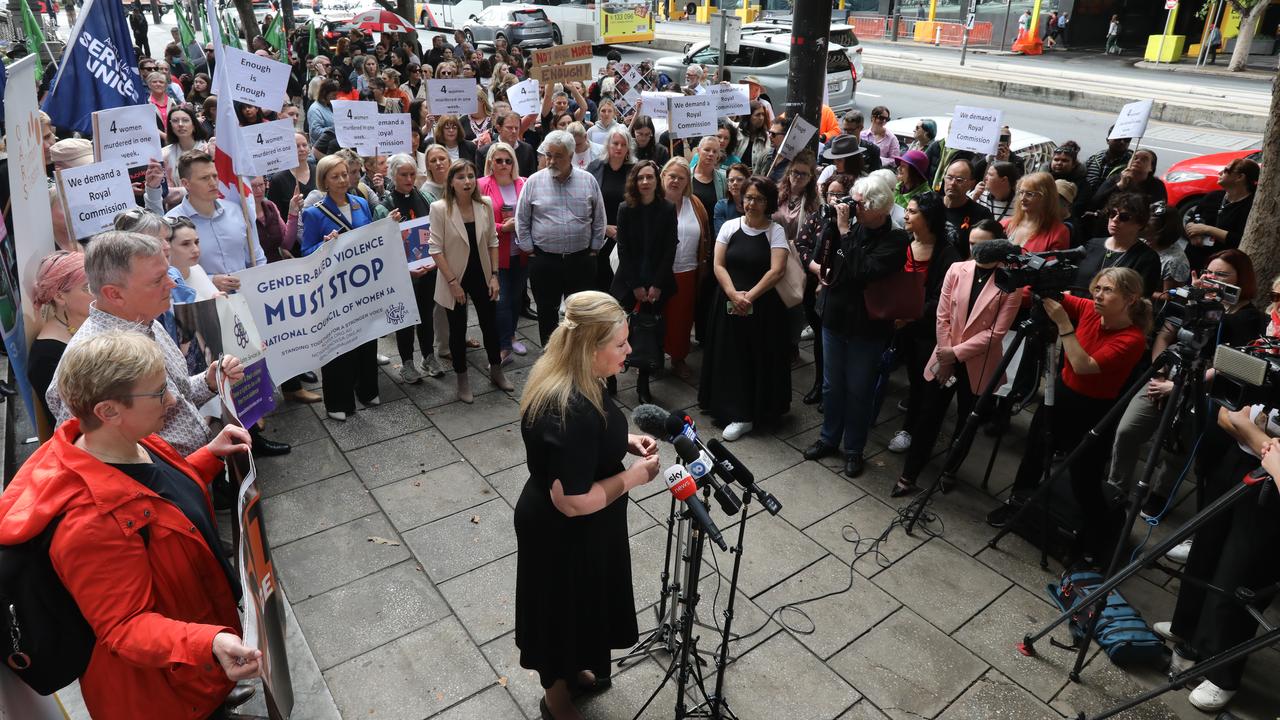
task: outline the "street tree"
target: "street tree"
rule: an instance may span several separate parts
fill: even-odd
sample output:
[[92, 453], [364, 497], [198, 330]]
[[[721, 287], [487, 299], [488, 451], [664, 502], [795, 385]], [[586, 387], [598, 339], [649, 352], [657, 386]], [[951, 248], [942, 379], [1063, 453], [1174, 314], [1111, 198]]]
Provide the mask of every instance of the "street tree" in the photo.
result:
[[234, 5], [236, 9], [244, 37], [245, 47], [250, 49], [253, 39], [261, 34], [261, 30], [254, 15], [252, 4], [252, 0], [234, 0]]
[[[1250, 48], [1256, 33], [1256, 27], [1261, 17], [1270, 5], [1272, 0], [1225, 0], [1230, 7], [1234, 9], [1241, 19], [1235, 46], [1227, 69], [1234, 72], [1241, 72], [1246, 69]], [[1217, 13], [1216, 4], [1213, 0], [1207, 0], [1196, 15], [1203, 18], [1210, 17], [1209, 12]]]
[[[1248, 254], [1253, 261], [1260, 288], [1270, 289], [1272, 280], [1280, 274], [1280, 192], [1275, 191], [1280, 187], [1280, 72], [1273, 81], [1271, 107], [1263, 143], [1263, 163], [1258, 186], [1241, 244], [1241, 249]], [[1267, 297], [1266, 292], [1260, 292], [1261, 299]]]

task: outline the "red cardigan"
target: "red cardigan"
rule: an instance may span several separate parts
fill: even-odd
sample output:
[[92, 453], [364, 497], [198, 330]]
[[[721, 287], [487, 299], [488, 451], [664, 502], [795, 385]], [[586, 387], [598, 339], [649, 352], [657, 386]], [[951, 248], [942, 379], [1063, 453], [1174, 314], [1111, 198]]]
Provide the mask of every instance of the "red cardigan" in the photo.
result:
[[[494, 213], [495, 225], [501, 227], [503, 220], [501, 216], [501, 208], [504, 203], [500, 187], [492, 176], [485, 176], [479, 179], [478, 184], [480, 191], [490, 198]], [[510, 268], [511, 252], [511, 245], [515, 236], [514, 232], [506, 232], [498, 231], [499, 243], [499, 269], [506, 269]], [[526, 178], [517, 176], [515, 180], [516, 197], [518, 198], [525, 184]]]
[[[144, 718], [204, 720], [220, 706], [233, 685], [211, 652], [213, 637], [222, 632], [241, 633], [234, 593], [213, 551], [182, 511], [147, 488], [72, 444], [80, 434], [79, 421], [71, 418], [27, 460], [0, 497], [0, 544], [17, 544], [35, 537], [58, 515], [64, 515], [49, 549], [53, 565], [98, 638], [90, 663], [80, 682], [86, 706], [95, 720], [134, 720]], [[204, 448], [185, 459], [157, 435], [142, 439], [142, 444], [200, 485], [209, 503], [209, 484], [222, 468], [222, 462]], [[143, 527], [150, 527], [146, 543], [137, 533]]]

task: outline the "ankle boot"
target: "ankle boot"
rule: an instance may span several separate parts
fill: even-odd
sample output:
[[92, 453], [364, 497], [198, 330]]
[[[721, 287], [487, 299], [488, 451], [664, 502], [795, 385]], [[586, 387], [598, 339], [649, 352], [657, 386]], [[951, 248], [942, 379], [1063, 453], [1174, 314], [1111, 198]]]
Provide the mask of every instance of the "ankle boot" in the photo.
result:
[[474, 402], [474, 397], [470, 387], [468, 374], [465, 371], [457, 374], [457, 396], [458, 400], [469, 404]]
[[516, 389], [514, 385], [505, 375], [501, 365], [490, 366], [489, 376], [493, 384], [501, 390], [510, 392]]
[[649, 382], [650, 379], [648, 371], [639, 371], [637, 382], [637, 391], [638, 401], [643, 404], [648, 404], [652, 403], [652, 396], [650, 391]]

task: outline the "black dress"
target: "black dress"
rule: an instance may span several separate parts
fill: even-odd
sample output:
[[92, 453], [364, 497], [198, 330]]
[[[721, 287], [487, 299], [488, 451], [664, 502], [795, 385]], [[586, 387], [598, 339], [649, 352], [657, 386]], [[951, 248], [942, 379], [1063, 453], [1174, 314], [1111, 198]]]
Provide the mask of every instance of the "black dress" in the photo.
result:
[[[787, 413], [791, 399], [789, 327], [786, 308], [775, 288], [771, 288], [752, 303], [751, 315], [729, 315], [726, 309], [728, 298], [717, 282], [707, 318], [707, 339], [698, 398], [700, 404], [718, 423], [769, 421]], [[736, 289], [750, 289], [771, 269], [771, 255], [768, 230], [753, 235], [744, 230], [740, 222], [725, 250], [725, 266]]]
[[606, 394], [603, 399], [605, 418], [581, 395], [574, 393], [562, 423], [558, 414], [546, 413], [531, 424], [521, 423], [530, 474], [513, 515], [518, 545], [516, 589], [516, 644], [520, 651], [520, 666], [539, 672], [542, 687], [548, 688], [560, 679], [572, 681], [581, 670], [590, 670], [599, 678], [610, 676], [610, 648], [630, 648], [638, 639], [626, 515], [629, 498], [625, 495], [597, 513], [572, 518], [564, 515], [552, 504], [550, 494], [553, 481], [560, 480], [565, 495], [586, 494], [595, 482], [621, 472], [627, 448], [627, 419]]

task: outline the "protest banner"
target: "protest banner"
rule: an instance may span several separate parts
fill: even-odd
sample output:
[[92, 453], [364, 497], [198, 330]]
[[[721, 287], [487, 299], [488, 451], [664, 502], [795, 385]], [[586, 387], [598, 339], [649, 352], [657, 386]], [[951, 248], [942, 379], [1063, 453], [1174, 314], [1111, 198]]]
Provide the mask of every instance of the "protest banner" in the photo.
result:
[[355, 101], [335, 100], [332, 102], [334, 113], [334, 126], [336, 138], [342, 147], [356, 149], [360, 155], [372, 155], [376, 142], [377, 127], [375, 118], [378, 114], [377, 104], [372, 101]]
[[80, 240], [112, 228], [115, 215], [137, 205], [130, 182], [127, 168], [118, 161], [107, 161], [56, 171], [70, 236], [73, 240]]
[[157, 111], [154, 105], [148, 104], [127, 106], [105, 110], [95, 111], [92, 116], [94, 155], [98, 161], [120, 160], [125, 167], [146, 166], [150, 160], [162, 161], [161, 137]]
[[680, 93], [652, 91], [643, 91], [641, 94], [642, 105], [641, 106], [644, 113], [648, 115], [653, 119], [658, 119], [667, 120], [667, 113], [668, 99], [673, 98], [685, 97]]
[[138, 60], [122, 3], [111, 0], [86, 0], [80, 9], [77, 20], [66, 43], [57, 74], [43, 106], [57, 128], [92, 134], [92, 111], [146, 103], [146, 87], [137, 70]]
[[577, 61], [589, 61], [592, 57], [592, 50], [590, 42], [583, 41], [530, 51], [534, 66], [561, 65]]
[[1108, 136], [1108, 140], [1115, 139], [1141, 139], [1145, 134], [1153, 106], [1153, 101], [1149, 99], [1132, 102], [1123, 106], [1119, 113], [1112, 129]]
[[592, 79], [592, 70], [589, 63], [575, 63], [564, 65], [550, 65], [538, 66], [533, 69], [533, 77], [546, 86], [559, 82], [588, 81]]
[[716, 109], [716, 99], [708, 95], [700, 96], [682, 96], [668, 98], [668, 128], [672, 138], [680, 138], [699, 137], [716, 134], [718, 126], [718, 115]]
[[455, 114], [460, 116], [475, 113], [478, 107], [477, 86], [473, 79], [465, 78], [458, 79], [435, 79], [426, 81], [428, 96], [428, 104], [433, 115]]
[[217, 72], [226, 72], [232, 100], [276, 112], [282, 109], [286, 96], [286, 88], [291, 70], [289, 65], [275, 60], [257, 55], [232, 47], [226, 47], [225, 52], [225, 64], [216, 65]]
[[299, 163], [295, 138], [296, 131], [291, 120], [287, 119], [278, 120], [241, 128], [241, 136], [246, 142], [258, 175], [266, 175], [285, 170], [290, 170], [297, 167]]
[[946, 140], [947, 150], [964, 150], [984, 154], [995, 154], [1003, 125], [1002, 111], [957, 105], [949, 124]]
[[232, 294], [197, 302], [173, 304], [173, 309], [181, 343], [193, 346], [192, 352], [199, 354], [202, 366], [207, 366], [225, 354], [238, 357], [244, 369], [244, 377], [231, 387], [230, 395], [237, 417], [251, 426], [275, 407], [274, 389], [261, 340], [244, 295]]
[[806, 148], [817, 132], [817, 128], [802, 117], [797, 116], [791, 124], [774, 160], [770, 165], [768, 174], [772, 172], [781, 158], [791, 160], [801, 151]]
[[750, 107], [749, 90], [747, 86], [742, 84], [728, 84], [722, 83], [709, 86], [707, 94], [716, 99], [717, 114], [722, 117], [750, 114]]
[[406, 258], [408, 263], [408, 269], [430, 268], [435, 266], [435, 260], [430, 256], [428, 243], [430, 224], [429, 217], [422, 217], [400, 223]]
[[408, 271], [400, 227], [392, 218], [385, 219], [345, 232], [308, 256], [247, 269], [236, 274], [264, 343], [272, 378], [288, 379], [315, 368], [358, 345], [420, 322]]
[[373, 155], [387, 156], [398, 153], [412, 154], [413, 150], [411, 134], [411, 119], [408, 113], [378, 114], [375, 119], [377, 137]]
[[512, 86], [507, 90], [507, 99], [511, 106], [513, 111], [522, 116], [537, 114], [541, 107], [541, 100], [539, 92], [539, 81], [535, 79], [529, 79]]

